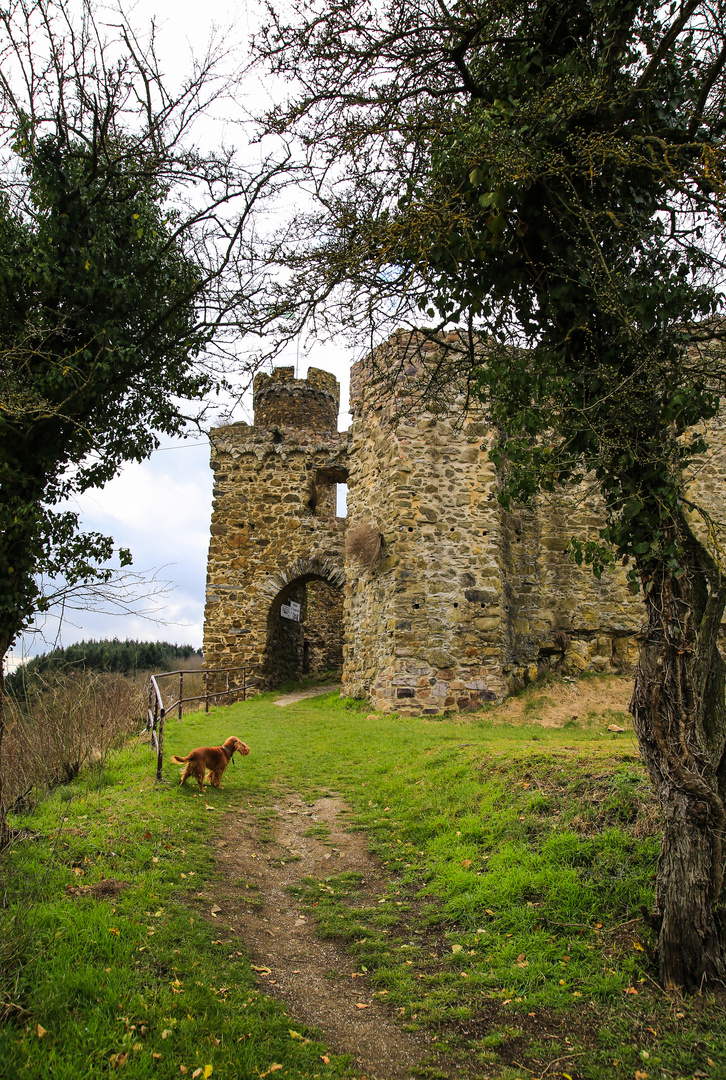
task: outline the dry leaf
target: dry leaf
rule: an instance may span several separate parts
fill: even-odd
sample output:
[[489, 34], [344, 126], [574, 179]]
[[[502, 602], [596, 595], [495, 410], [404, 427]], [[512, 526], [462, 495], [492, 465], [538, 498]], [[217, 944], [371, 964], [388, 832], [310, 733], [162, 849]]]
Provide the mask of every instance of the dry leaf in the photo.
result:
[[263, 1073], [259, 1074], [260, 1080], [271, 1073], [284, 1069], [282, 1065], [278, 1063], [273, 1063], [267, 1071]]
[[263, 966], [251, 965], [252, 969], [257, 972], [263, 974], [267, 975], [271, 974], [271, 968]]
[[152, 1052], [152, 1058], [156, 1060], [162, 1060], [163, 1056], [161, 1053], [156, 1052]]
[[185, 1076], [188, 1072], [188, 1067], [182, 1064], [181, 1066], [180, 1064], [180, 1073]]
[[218, 914], [222, 911], [221, 907], [216, 904], [214, 904], [211, 909], [211, 915], [216, 918]]
[[205, 810], [209, 810], [211, 811], [215, 810], [215, 807], [209, 804], [205, 804]]
[[134, 1052], [138, 1052], [142, 1050], [143, 1048], [143, 1044], [138, 1042], [134, 1044], [132, 1048]]
[[320, 1055], [321, 1059], [326, 1065], [330, 1064], [330, 1059], [328, 1055]]
[[36, 1033], [38, 1038], [43, 1038], [47, 1034], [47, 1030], [39, 1022], [36, 1027]]
[[108, 927], [108, 932], [117, 936], [120, 936], [120, 932], [117, 928], [113, 927], [109, 928]]
[[638, 992], [634, 987], [630, 986], [624, 990], [624, 994], [636, 995], [639, 993]]
[[362, 1003], [359, 1002], [355, 1004], [358, 1009], [365, 1009], [370, 1007], [370, 1004]]
[[127, 1051], [126, 1053], [119, 1053], [111, 1055], [109, 1061], [110, 1067], [114, 1069], [125, 1067], [129, 1055]]
[[451, 948], [452, 953], [455, 954], [461, 953], [464, 947], [460, 944], [454, 944]]
[[522, 963], [525, 959], [526, 958], [525, 953], [520, 953], [517, 958], [517, 963]]
[[171, 1029], [164, 1029], [161, 1034], [162, 1039], [165, 1040], [174, 1033], [172, 1031]]
[[649, 1072], [645, 1071], [636, 1070], [635, 1075], [635, 1080], [646, 1080], [649, 1076]]
[[609, 724], [607, 730], [611, 732], [624, 733], [625, 729], [615, 724]]
[[462, 860], [461, 864], [463, 868], [468, 869], [471, 865], [472, 864], [472, 860], [468, 858], [465, 858], [467, 859]]

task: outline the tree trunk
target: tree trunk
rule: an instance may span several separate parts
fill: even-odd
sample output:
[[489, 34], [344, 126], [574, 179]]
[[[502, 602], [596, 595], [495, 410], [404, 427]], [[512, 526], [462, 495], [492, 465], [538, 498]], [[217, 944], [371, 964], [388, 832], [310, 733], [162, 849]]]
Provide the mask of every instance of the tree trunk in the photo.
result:
[[658, 868], [655, 923], [659, 927], [658, 958], [661, 980], [666, 988], [694, 989], [726, 982], [726, 920], [719, 906], [724, 880], [724, 845], [726, 777], [726, 716], [724, 664], [716, 639], [726, 603], [726, 588], [705, 550], [686, 528], [684, 567], [675, 573], [667, 567], [642, 572], [649, 625], [636, 673], [631, 709], [640, 748], [663, 812], [664, 832]]
[[3, 783], [3, 740], [5, 732], [5, 701], [4, 678], [4, 662], [7, 649], [3, 649], [0, 653], [0, 853], [8, 845], [10, 837], [7, 822]]

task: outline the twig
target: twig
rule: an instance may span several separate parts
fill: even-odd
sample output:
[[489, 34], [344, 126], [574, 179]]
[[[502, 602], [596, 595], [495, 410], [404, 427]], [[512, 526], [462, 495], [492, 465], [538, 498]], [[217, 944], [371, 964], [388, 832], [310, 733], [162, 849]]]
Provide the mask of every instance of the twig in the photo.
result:
[[553, 1066], [562, 1061], [573, 1059], [585, 1056], [587, 1056], [587, 1052], [582, 1052], [575, 1054], [560, 1055], [551, 1061], [540, 1075], [542, 1079], [549, 1070]]

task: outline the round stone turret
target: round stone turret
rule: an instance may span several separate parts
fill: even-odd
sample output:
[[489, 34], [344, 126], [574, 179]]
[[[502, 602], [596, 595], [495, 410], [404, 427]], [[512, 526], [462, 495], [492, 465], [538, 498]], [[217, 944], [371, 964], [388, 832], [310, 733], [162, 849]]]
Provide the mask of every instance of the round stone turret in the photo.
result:
[[340, 390], [338, 382], [331, 373], [313, 367], [309, 367], [306, 379], [294, 379], [294, 367], [278, 367], [269, 374], [261, 373], [255, 377], [253, 387], [254, 423], [256, 427], [277, 427], [319, 432], [337, 432]]

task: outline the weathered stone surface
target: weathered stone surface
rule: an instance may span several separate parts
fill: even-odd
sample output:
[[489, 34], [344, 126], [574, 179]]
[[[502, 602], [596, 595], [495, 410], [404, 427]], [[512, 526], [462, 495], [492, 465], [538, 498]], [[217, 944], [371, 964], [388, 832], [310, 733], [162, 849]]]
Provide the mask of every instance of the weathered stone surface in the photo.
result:
[[[335, 517], [335, 487], [347, 476], [347, 437], [336, 432], [339, 387], [333, 376], [312, 368], [306, 380], [292, 379], [293, 369], [277, 369], [272, 376], [258, 376], [255, 383], [255, 425], [233, 424], [211, 432], [211, 463], [216, 475], [209, 556], [204, 642], [206, 668], [251, 667], [264, 685], [323, 669], [338, 667], [342, 664], [344, 559], [344, 520]], [[281, 617], [281, 607], [292, 602], [300, 604], [301, 622]]]
[[[628, 591], [625, 568], [619, 567], [598, 582], [587, 568], [576, 567], [565, 553], [571, 537], [597, 538], [604, 519], [597, 494], [587, 485], [541, 497], [533, 507], [505, 511], [498, 502], [499, 477], [486, 451], [496, 437], [482, 412], [452, 392], [450, 412], [428, 410], [415, 396], [418, 344], [401, 331], [375, 354], [375, 364], [398, 363], [402, 372], [394, 393], [375, 380], [370, 359], [353, 366], [351, 377], [351, 429], [343, 435], [335, 432], [339, 388], [332, 375], [311, 368], [306, 380], [294, 380], [291, 367], [255, 380], [255, 425], [235, 424], [212, 432], [212, 464], [215, 480], [205, 623], [205, 662], [209, 668], [242, 665], [260, 670], [267, 682], [343, 661], [343, 693], [372, 700], [378, 708], [417, 713], [471, 711], [528, 683], [540, 672], [622, 669], [636, 661], [644, 616], [642, 600]], [[722, 524], [726, 473], [726, 426], [718, 419], [708, 427], [713, 447], [694, 468], [690, 492]], [[372, 525], [383, 537], [381, 556], [370, 570], [343, 560], [346, 523]], [[348, 479], [348, 520], [335, 518], [335, 484]], [[280, 606], [299, 601], [304, 621], [295, 624], [280, 618]], [[694, 517], [693, 529], [703, 529], [702, 519]]]

